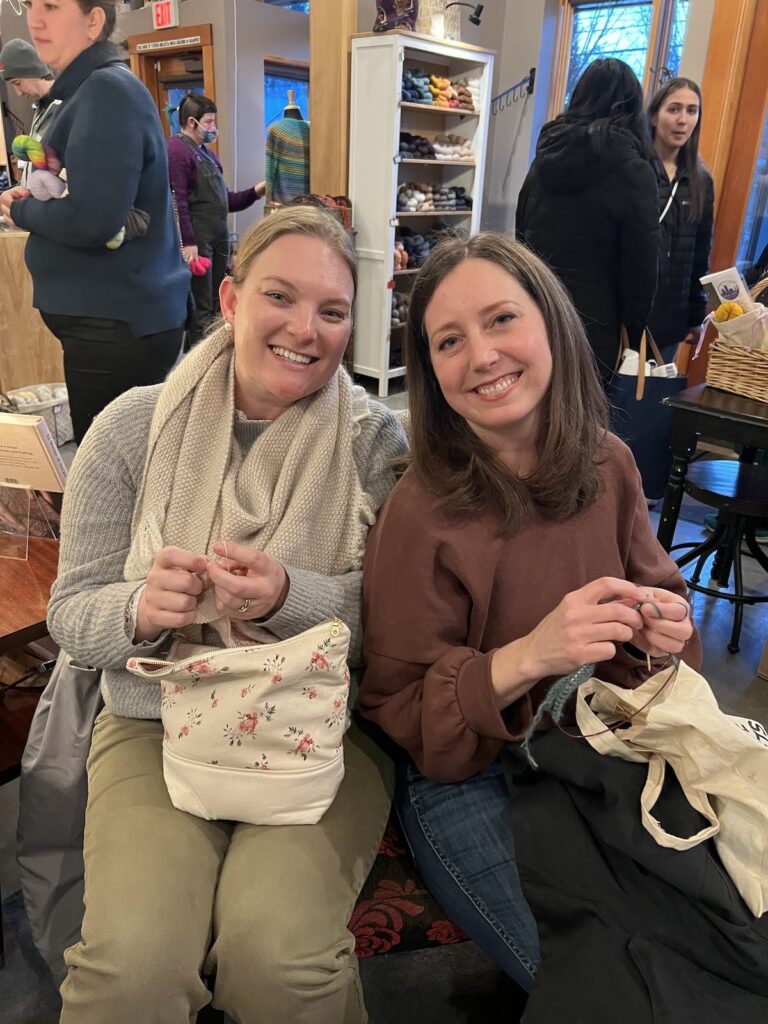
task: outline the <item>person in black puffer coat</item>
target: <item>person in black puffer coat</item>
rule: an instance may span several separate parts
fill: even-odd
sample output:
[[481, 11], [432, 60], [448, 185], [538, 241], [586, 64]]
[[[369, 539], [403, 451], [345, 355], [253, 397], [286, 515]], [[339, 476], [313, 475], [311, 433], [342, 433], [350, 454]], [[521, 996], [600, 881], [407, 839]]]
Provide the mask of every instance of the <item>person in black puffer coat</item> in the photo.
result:
[[653, 147], [653, 162], [658, 181], [661, 224], [658, 287], [649, 324], [652, 333], [667, 361], [674, 359], [678, 344], [685, 341], [694, 344], [698, 341], [702, 322], [706, 312], [706, 297], [699, 278], [707, 273], [712, 240], [714, 197], [712, 178], [697, 154], [701, 121], [701, 91], [696, 83], [686, 78], [674, 78], [655, 93], [648, 108]]
[[656, 177], [650, 162], [650, 150], [641, 87], [634, 73], [624, 62], [611, 58], [594, 61], [577, 82], [567, 111], [542, 128], [535, 158], [519, 195], [516, 219], [517, 237], [548, 262], [568, 289], [583, 322], [604, 383], [609, 380], [618, 358], [621, 326], [626, 326], [631, 347], [637, 348], [652, 305], [656, 284], [658, 245], [658, 202]]

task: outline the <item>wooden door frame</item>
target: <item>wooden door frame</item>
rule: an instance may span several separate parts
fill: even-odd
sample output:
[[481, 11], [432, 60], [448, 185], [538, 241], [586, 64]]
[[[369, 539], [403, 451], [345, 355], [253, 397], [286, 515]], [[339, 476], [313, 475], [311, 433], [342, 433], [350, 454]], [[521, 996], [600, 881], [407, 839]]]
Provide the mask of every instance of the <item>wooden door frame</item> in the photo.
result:
[[[718, 0], [713, 20], [702, 88], [703, 114], [700, 144], [701, 155], [712, 171], [715, 186], [716, 210], [713, 247], [710, 262], [712, 270], [724, 269], [735, 264], [768, 107], [768, 79], [765, 55], [768, 51], [768, 0], [738, 0], [739, 9], [735, 18], [733, 0]], [[702, 352], [689, 366], [689, 383], [693, 385], [705, 381], [709, 345], [713, 331], [710, 327]]]
[[[184, 26], [129, 36], [127, 40], [129, 52], [131, 70], [148, 88], [159, 111], [164, 129], [170, 130], [166, 115], [160, 104], [159, 88], [154, 63], [161, 56], [200, 49], [202, 53], [204, 90], [206, 96], [216, 103], [212, 24], [203, 24]], [[208, 147], [218, 153], [218, 146], [214, 143]]]

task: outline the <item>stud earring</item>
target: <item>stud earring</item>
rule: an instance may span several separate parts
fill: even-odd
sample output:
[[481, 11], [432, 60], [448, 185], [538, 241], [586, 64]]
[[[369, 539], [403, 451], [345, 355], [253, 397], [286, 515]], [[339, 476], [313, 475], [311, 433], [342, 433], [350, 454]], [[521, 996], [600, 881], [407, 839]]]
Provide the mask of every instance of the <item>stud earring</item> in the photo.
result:
[[228, 332], [233, 330], [233, 325], [230, 321], [226, 321], [225, 324], [225, 328]]

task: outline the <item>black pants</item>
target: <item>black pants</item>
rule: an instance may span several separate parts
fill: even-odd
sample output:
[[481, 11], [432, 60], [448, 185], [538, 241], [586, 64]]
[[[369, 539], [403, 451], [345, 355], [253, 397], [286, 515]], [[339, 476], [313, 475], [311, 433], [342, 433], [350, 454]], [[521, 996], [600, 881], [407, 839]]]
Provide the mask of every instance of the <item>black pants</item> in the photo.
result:
[[42, 313], [42, 317], [48, 328], [60, 340], [64, 355], [64, 370], [76, 443], [80, 444], [94, 417], [118, 396], [133, 387], [163, 382], [181, 352], [184, 330], [183, 326], [157, 334], [135, 337], [126, 322], [102, 318], [80, 317]]
[[211, 267], [206, 275], [199, 277], [192, 275], [191, 280], [191, 289], [194, 306], [189, 322], [188, 348], [197, 343], [205, 334], [220, 313], [219, 296], [219, 289], [222, 281], [226, 275], [229, 255], [229, 236], [225, 234], [212, 242], [198, 241], [198, 251], [200, 256], [208, 257], [211, 261]]

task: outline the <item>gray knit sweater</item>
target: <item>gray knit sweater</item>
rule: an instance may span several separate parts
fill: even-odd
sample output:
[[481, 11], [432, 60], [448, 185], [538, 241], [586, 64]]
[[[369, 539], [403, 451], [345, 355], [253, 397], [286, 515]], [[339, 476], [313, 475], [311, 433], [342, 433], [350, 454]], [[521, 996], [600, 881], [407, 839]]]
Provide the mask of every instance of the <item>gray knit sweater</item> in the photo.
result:
[[[138, 584], [124, 581], [123, 570], [131, 540], [131, 525], [136, 495], [142, 479], [151, 420], [162, 385], [133, 389], [116, 400], [97, 417], [76, 455], [67, 484], [62, 517], [59, 575], [53, 588], [47, 615], [50, 634], [76, 662], [102, 668], [102, 690], [107, 708], [117, 715], [136, 718], [160, 718], [160, 693], [156, 682], [140, 680], [125, 670], [126, 659], [138, 653], [163, 656], [171, 641], [167, 631], [153, 643], [134, 644], [133, 598]], [[351, 669], [360, 665], [360, 613], [361, 571], [331, 577], [285, 566], [290, 582], [287, 599], [276, 615], [262, 624], [281, 640], [336, 615], [350, 626], [352, 637], [349, 661]], [[391, 460], [405, 452], [408, 442], [395, 416], [378, 402], [371, 402], [372, 414], [361, 422], [361, 432], [354, 442], [354, 456], [363, 489], [369, 492], [379, 508], [395, 482]], [[245, 450], [268, 424], [238, 419], [234, 431], [239, 443]]]

